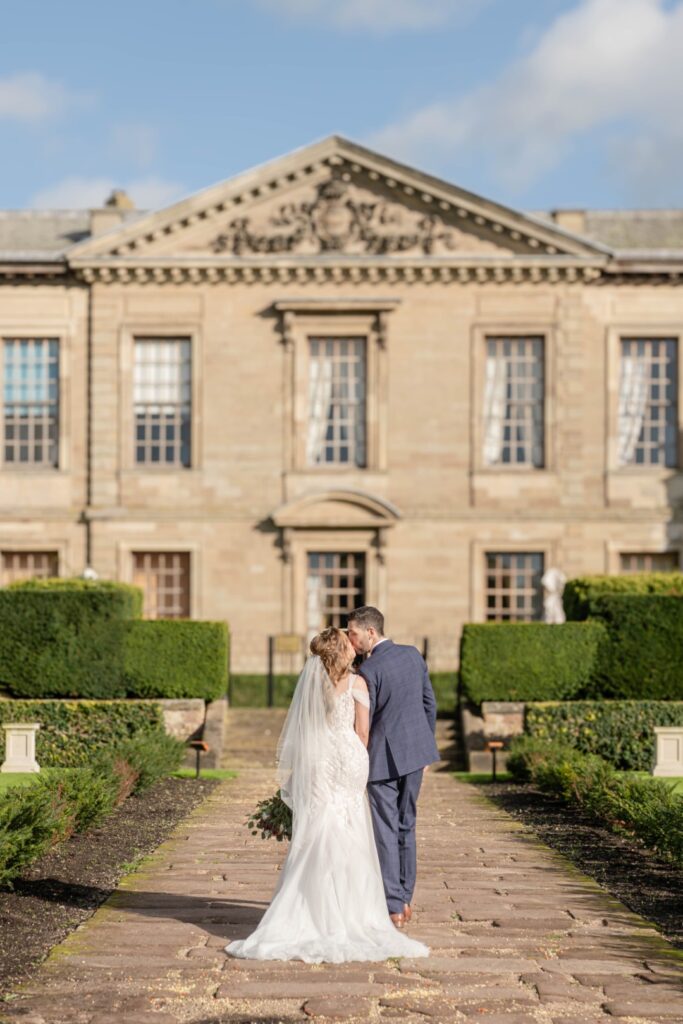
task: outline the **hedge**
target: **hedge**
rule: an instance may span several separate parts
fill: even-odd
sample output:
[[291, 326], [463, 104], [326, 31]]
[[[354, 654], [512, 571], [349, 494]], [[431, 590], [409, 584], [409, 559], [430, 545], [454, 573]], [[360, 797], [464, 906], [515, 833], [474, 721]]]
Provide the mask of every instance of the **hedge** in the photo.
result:
[[[89, 765], [95, 752], [126, 740], [135, 734], [148, 734], [163, 731], [163, 715], [160, 705], [151, 701], [136, 701], [0, 700], [0, 724], [7, 722], [39, 722], [41, 726], [36, 735], [36, 758], [41, 767], [77, 767]], [[5, 732], [0, 729], [0, 761], [4, 759]]]
[[544, 623], [494, 622], [479, 624], [466, 624], [461, 632], [460, 671], [464, 695], [476, 705], [486, 700], [516, 701], [569, 699], [580, 694], [589, 684], [596, 667], [600, 645], [606, 635], [604, 625], [594, 622], [568, 623], [553, 625]]
[[0, 885], [6, 885], [33, 861], [75, 832], [81, 832], [97, 824], [130, 794], [145, 789], [157, 779], [177, 769], [184, 755], [185, 745], [159, 731], [142, 737], [132, 737], [99, 752], [90, 767], [69, 771], [52, 772], [38, 776], [32, 785], [6, 790], [0, 797]]
[[[267, 676], [260, 674], [232, 674], [230, 678], [230, 702], [232, 707], [265, 707], [267, 703]], [[452, 715], [455, 706], [457, 693], [457, 672], [435, 672], [430, 674], [437, 703], [437, 710]], [[274, 706], [284, 708], [289, 706], [299, 674], [276, 674], [274, 678]]]
[[223, 622], [180, 620], [140, 620], [127, 622], [124, 643], [124, 676], [126, 692], [131, 696], [146, 697], [185, 698], [198, 697], [209, 701], [221, 697], [227, 690], [228, 645], [229, 641], [227, 625]]
[[637, 770], [649, 770], [654, 762], [655, 726], [683, 726], [683, 702], [661, 701], [613, 701], [575, 701], [544, 703], [530, 703], [526, 705], [525, 732], [536, 739], [566, 742], [581, 752], [599, 755], [618, 769]]
[[596, 613], [596, 601], [605, 596], [621, 594], [625, 595], [672, 594], [683, 595], [683, 572], [654, 572], [617, 575], [603, 575], [579, 577], [568, 580], [563, 591], [563, 603], [567, 619], [573, 621], [582, 621]]
[[124, 665], [125, 620], [141, 613], [142, 594], [137, 587], [105, 581], [66, 580], [23, 580], [0, 591], [0, 682], [19, 697], [92, 697], [109, 698], [125, 696]]
[[592, 696], [610, 699], [657, 700], [683, 700], [683, 598], [650, 594], [641, 596], [625, 595], [603, 595], [592, 600], [592, 613], [599, 617], [607, 631], [608, 641], [602, 645], [595, 669]]
[[522, 737], [514, 740], [505, 766], [517, 781], [529, 781], [567, 802], [581, 807], [616, 831], [626, 831], [638, 837], [643, 844], [677, 865], [683, 866], [683, 797], [676, 795], [669, 784], [662, 780], [636, 777], [617, 773], [609, 763], [594, 754], [584, 754], [569, 745], [556, 741], [546, 741], [533, 737]]

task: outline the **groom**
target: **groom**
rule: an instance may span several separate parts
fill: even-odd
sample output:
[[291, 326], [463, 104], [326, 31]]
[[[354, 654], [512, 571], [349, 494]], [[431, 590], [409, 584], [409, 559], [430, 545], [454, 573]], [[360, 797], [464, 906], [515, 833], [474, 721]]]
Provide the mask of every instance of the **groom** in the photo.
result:
[[348, 618], [348, 636], [357, 653], [367, 656], [358, 670], [367, 683], [370, 699], [370, 719], [368, 795], [389, 913], [396, 927], [401, 928], [412, 918], [411, 904], [416, 878], [416, 843], [415, 838], [416, 806], [425, 767], [441, 759], [435, 744], [436, 702], [425, 662], [415, 647], [395, 644], [384, 636], [384, 617], [377, 608], [366, 606], [354, 610]]

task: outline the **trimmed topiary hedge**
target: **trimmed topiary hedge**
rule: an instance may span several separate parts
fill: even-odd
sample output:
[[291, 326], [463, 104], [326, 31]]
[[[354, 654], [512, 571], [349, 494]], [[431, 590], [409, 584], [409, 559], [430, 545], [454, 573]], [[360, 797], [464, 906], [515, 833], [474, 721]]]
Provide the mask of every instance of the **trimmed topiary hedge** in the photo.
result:
[[5, 790], [0, 795], [0, 885], [7, 885], [26, 867], [56, 844], [99, 823], [119, 804], [131, 794], [143, 790], [159, 778], [177, 769], [184, 755], [184, 743], [158, 732], [132, 737], [99, 751], [89, 767], [70, 770], [57, 770], [38, 776], [33, 784]]
[[584, 754], [563, 742], [542, 740], [536, 737], [521, 737], [513, 740], [506, 764], [507, 769], [517, 781], [529, 781], [567, 802], [579, 806], [617, 832], [628, 832], [639, 838], [644, 845], [676, 864], [683, 867], [683, 798], [675, 793], [670, 784], [660, 779], [640, 778], [618, 773], [604, 759], [592, 754]]
[[588, 696], [598, 696], [609, 699], [658, 700], [683, 700], [683, 598], [652, 594], [638, 596], [612, 594], [593, 598], [591, 606], [593, 614], [603, 623], [607, 631], [607, 641], [602, 645], [595, 668], [592, 692]]
[[596, 614], [596, 602], [604, 596], [619, 595], [677, 594], [683, 596], [683, 572], [660, 572], [658, 573], [640, 573], [617, 575], [605, 575], [578, 577], [567, 581], [563, 594], [563, 603], [567, 619], [573, 621], [582, 621]]
[[581, 694], [589, 684], [595, 670], [600, 645], [606, 637], [605, 627], [601, 623], [583, 622], [552, 625], [542, 623], [489, 623], [464, 625], [461, 638], [460, 671], [464, 695], [475, 704], [485, 701], [518, 701], [567, 699]]
[[188, 698], [194, 697], [215, 700], [225, 694], [227, 687], [229, 634], [226, 623], [188, 620], [139, 620], [127, 623], [124, 641], [124, 677], [127, 694], [139, 697]]
[[64, 579], [22, 581], [0, 591], [0, 683], [19, 697], [89, 697], [109, 698], [125, 696], [124, 665], [125, 620], [141, 613], [142, 594], [138, 587], [111, 582]]
[[[36, 735], [36, 757], [41, 767], [77, 767], [89, 765], [97, 751], [125, 741], [134, 735], [163, 732], [163, 715], [160, 705], [152, 701], [114, 701], [24, 700], [2, 700], [0, 704], [0, 724], [13, 721], [40, 722], [41, 726]], [[4, 758], [5, 730], [0, 730], [0, 763]]]
[[529, 703], [526, 707], [525, 732], [535, 739], [568, 743], [583, 753], [597, 754], [619, 769], [636, 770], [650, 770], [654, 760], [654, 726], [683, 726], [683, 702], [663, 701], [574, 701], [543, 703]]

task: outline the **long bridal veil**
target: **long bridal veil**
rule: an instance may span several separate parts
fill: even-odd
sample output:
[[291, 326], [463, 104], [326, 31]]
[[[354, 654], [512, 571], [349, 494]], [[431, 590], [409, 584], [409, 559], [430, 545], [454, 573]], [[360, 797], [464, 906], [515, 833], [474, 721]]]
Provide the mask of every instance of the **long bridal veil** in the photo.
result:
[[297, 684], [278, 742], [276, 755], [277, 777], [282, 799], [293, 810], [293, 816], [297, 817], [310, 810], [320, 792], [320, 777], [324, 769], [332, 737], [328, 717], [334, 697], [333, 685], [319, 656], [315, 655], [308, 658]]

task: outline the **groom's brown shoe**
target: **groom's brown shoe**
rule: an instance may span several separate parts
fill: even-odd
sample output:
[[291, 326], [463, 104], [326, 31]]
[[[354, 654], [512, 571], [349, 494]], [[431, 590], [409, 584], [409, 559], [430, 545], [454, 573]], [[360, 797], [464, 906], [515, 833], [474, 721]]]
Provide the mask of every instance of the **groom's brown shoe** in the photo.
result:
[[403, 915], [405, 919], [406, 924], [411, 922], [412, 914], [412, 908], [408, 903], [404, 904]]
[[389, 915], [392, 921], [397, 929], [401, 929], [405, 926], [406, 920], [404, 913], [393, 913]]

